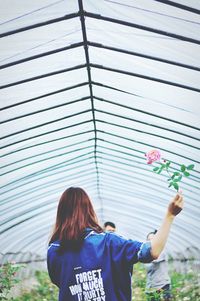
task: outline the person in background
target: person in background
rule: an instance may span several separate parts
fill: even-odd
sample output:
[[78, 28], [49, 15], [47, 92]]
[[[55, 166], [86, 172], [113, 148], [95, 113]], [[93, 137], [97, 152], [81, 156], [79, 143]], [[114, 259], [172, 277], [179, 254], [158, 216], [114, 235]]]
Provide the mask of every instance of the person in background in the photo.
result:
[[[170, 277], [168, 271], [168, 265], [167, 256], [164, 250], [163, 250], [157, 259], [152, 261], [151, 263], [145, 264], [146, 269], [147, 271], [146, 292], [147, 297], [147, 301], [158, 301], [162, 300], [164, 301], [168, 301], [172, 300], [171, 293], [171, 288], [170, 286], [171, 282]], [[157, 230], [152, 231], [154, 232], [149, 232], [147, 236], [147, 241], [151, 241], [154, 237], [157, 232]]]
[[108, 221], [104, 223], [104, 227], [103, 228], [105, 232], [115, 232], [116, 230], [116, 225], [112, 222]]
[[82, 188], [76, 187], [71, 187], [63, 192], [59, 201], [55, 226], [49, 242], [49, 246], [47, 254], [47, 265], [50, 278], [53, 283], [59, 287], [59, 301], [82, 301], [86, 300], [105, 301], [132, 301], [131, 282], [131, 270], [134, 264], [138, 262], [148, 263], [158, 258], [164, 247], [173, 221], [176, 215], [180, 213], [183, 207], [183, 195], [177, 194], [169, 204], [163, 221], [158, 231], [150, 241], [146, 242], [142, 242], [134, 240], [128, 240], [116, 234], [103, 231], [98, 222], [97, 217], [89, 197], [87, 193]]

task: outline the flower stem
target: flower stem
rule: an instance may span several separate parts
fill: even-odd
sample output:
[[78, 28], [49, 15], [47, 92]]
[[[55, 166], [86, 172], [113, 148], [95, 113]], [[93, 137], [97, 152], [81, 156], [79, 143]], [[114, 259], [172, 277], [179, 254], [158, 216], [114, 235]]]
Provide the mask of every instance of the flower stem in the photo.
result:
[[166, 169], [167, 172], [170, 177], [171, 179], [172, 177], [172, 176], [168, 170]]

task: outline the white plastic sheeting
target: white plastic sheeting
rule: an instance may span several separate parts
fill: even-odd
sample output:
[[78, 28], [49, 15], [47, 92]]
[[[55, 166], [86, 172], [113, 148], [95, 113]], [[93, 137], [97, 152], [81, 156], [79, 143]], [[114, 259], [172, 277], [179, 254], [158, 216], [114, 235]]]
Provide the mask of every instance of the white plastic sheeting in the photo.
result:
[[0, 34], [1, 40], [0, 73], [1, 117], [1, 189], [0, 214], [1, 252], [31, 252], [45, 255], [49, 235], [55, 219], [56, 208], [59, 197], [64, 190], [72, 185], [83, 187], [91, 197], [101, 223], [109, 219], [116, 223], [118, 233], [134, 239], [144, 240], [148, 232], [159, 227], [169, 201], [176, 192], [167, 187], [167, 174], [158, 175], [152, 172], [152, 167], [146, 164], [144, 153], [155, 148], [160, 149], [163, 157], [172, 161], [173, 171], [178, 170], [181, 164], [195, 164], [195, 168], [190, 177], [184, 179], [181, 185], [185, 196], [185, 209], [176, 219], [168, 240], [167, 249], [170, 254], [190, 254], [190, 250], [198, 253], [200, 233], [199, 212], [199, 188], [200, 172], [199, 163], [200, 135], [199, 66], [200, 52], [199, 39], [200, 21], [199, 17], [200, 7], [199, 1], [170, 1], [138, 0], [132, 1], [54, 0], [26, 1], [9, 0], [0, 2]]

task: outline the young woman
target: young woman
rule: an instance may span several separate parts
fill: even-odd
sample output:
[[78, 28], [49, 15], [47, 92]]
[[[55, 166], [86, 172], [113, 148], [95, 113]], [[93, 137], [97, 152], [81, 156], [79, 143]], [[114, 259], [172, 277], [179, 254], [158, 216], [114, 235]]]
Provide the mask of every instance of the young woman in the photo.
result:
[[51, 238], [47, 256], [48, 271], [52, 282], [59, 287], [59, 301], [131, 301], [131, 273], [133, 265], [139, 261], [146, 263], [158, 258], [165, 245], [173, 219], [182, 210], [183, 204], [183, 197], [177, 194], [169, 205], [161, 227], [151, 241], [143, 243], [138, 241], [124, 239], [114, 233], [104, 232], [98, 223], [96, 215], [91, 202], [87, 194], [83, 189], [75, 187], [69, 187], [62, 195], [58, 205], [56, 222], [54, 230]]

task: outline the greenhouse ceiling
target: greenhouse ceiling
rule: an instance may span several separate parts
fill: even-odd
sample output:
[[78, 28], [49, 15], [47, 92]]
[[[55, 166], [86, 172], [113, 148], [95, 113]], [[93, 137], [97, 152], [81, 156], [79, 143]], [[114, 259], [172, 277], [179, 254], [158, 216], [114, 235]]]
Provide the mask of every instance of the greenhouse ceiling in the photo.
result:
[[171, 255], [182, 254], [186, 257], [198, 253], [200, 234], [199, 210], [200, 176], [199, 158], [200, 142], [200, 101], [199, 97], [200, 45], [199, 35], [200, 29], [200, 1], [194, 0], [163, 1], [159, 0], [62, 0], [58, 1], [48, 0], [21, 1], [9, 0], [0, 2], [0, 22], [1, 52], [0, 62], [1, 126], [1, 189], [0, 214], [1, 252], [31, 252], [44, 256], [56, 214], [56, 207], [61, 193], [70, 186], [81, 186], [90, 194], [101, 224], [108, 219], [116, 223], [118, 233], [133, 239], [145, 240], [147, 232], [159, 227], [170, 199], [176, 194], [174, 189], [168, 187], [168, 173], [157, 174], [151, 170], [159, 164], [148, 165], [144, 154], [153, 149], [159, 149], [163, 158], [171, 161], [171, 172], [179, 171], [182, 164], [195, 166], [189, 177], [184, 177], [180, 185], [185, 197], [185, 207], [183, 212], [176, 218], [168, 240], [167, 249]]

